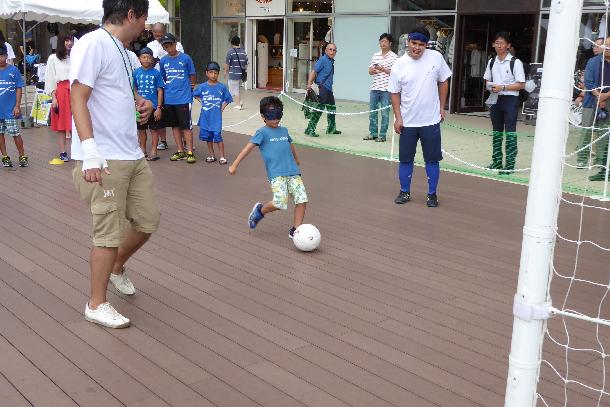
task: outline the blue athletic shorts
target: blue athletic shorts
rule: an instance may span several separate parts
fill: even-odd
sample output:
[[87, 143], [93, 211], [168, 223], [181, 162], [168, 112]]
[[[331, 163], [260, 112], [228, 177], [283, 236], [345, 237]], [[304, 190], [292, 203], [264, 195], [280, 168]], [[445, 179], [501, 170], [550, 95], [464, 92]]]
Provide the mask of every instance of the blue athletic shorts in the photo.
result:
[[199, 139], [202, 141], [218, 143], [223, 141], [223, 139], [220, 130], [219, 132], [202, 129], [200, 129]]
[[401, 133], [399, 143], [399, 162], [412, 163], [414, 160], [418, 140], [421, 140], [422, 149], [425, 162], [440, 162], [443, 158], [441, 148], [441, 138], [440, 123], [433, 125], [418, 127], [403, 127]]

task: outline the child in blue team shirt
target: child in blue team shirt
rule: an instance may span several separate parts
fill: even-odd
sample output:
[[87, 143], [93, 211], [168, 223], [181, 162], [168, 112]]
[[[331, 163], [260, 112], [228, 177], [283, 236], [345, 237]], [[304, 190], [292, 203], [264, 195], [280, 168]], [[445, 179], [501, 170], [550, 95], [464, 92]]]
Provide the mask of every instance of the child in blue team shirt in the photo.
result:
[[300, 164], [291, 138], [286, 128], [279, 125], [283, 114], [283, 104], [277, 97], [271, 96], [262, 99], [260, 103], [260, 112], [266, 125], [256, 131], [255, 135], [251, 137], [250, 141], [239, 154], [234, 163], [228, 168], [231, 175], [235, 174], [240, 163], [257, 145], [264, 161], [273, 194], [273, 199], [265, 204], [257, 202], [254, 206], [249, 216], [248, 221], [250, 228], [254, 229], [266, 214], [281, 209], [287, 209], [288, 196], [292, 194], [295, 205], [294, 214], [294, 223], [289, 232], [289, 238], [293, 237], [295, 229], [303, 223], [308, 196], [301, 177]]
[[[153, 117], [146, 123], [142, 125], [138, 123], [138, 135], [141, 148], [145, 155], [147, 160], [152, 161], [158, 160], [157, 147], [159, 141], [160, 131], [164, 126], [161, 121], [162, 115], [163, 93], [163, 89], [165, 85], [160, 72], [154, 68], [154, 61], [153, 52], [150, 48], [146, 47], [139, 51], [139, 59], [142, 66], [136, 69], [133, 74], [134, 80], [134, 86], [138, 94], [152, 102], [154, 112]], [[152, 138], [151, 155], [147, 155], [147, 129], [150, 129]]]
[[195, 67], [190, 56], [177, 50], [176, 44], [177, 40], [172, 34], [168, 33], [159, 39], [164, 50], [169, 54], [160, 59], [160, 69], [165, 85], [163, 113], [163, 122], [168, 127], [172, 127], [174, 138], [177, 145], [177, 151], [169, 160], [174, 161], [186, 159], [187, 163], [195, 163], [196, 159], [193, 153], [193, 140], [191, 118], [191, 106], [193, 99], [192, 93], [195, 83]]
[[217, 62], [212, 61], [207, 64], [206, 70], [206, 74], [208, 81], [198, 86], [192, 95], [201, 102], [202, 106], [198, 124], [200, 131], [199, 139], [207, 142], [208, 150], [209, 154], [205, 161], [209, 163], [216, 161], [214, 149], [214, 143], [218, 144], [220, 155], [219, 164], [226, 164], [224, 144], [221, 133], [222, 127], [222, 113], [227, 105], [233, 101], [229, 91], [226, 86], [218, 81], [220, 67]]
[[7, 153], [5, 139], [5, 133], [13, 138], [19, 154], [19, 167], [28, 167], [28, 158], [25, 154], [23, 140], [20, 134], [20, 128], [19, 119], [21, 116], [20, 108], [22, 92], [24, 85], [21, 74], [16, 67], [7, 63], [7, 49], [4, 44], [0, 44], [0, 151], [2, 155], [2, 163], [4, 167], [13, 167], [12, 161]]

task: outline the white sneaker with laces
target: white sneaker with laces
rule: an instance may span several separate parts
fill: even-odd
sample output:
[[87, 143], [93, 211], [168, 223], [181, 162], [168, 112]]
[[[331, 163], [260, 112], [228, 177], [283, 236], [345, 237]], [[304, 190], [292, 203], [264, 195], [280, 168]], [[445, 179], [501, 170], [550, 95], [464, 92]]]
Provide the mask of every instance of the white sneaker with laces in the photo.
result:
[[123, 266], [122, 274], [118, 274], [110, 273], [110, 281], [114, 286], [119, 293], [126, 295], [135, 295], [135, 288], [133, 284], [126, 275], [126, 271]]
[[235, 104], [234, 109], [241, 110], [243, 109], [243, 106], [241, 105], [236, 105]]
[[85, 319], [90, 322], [95, 323], [110, 328], [124, 328], [130, 326], [130, 320], [121, 314], [108, 302], [102, 303], [94, 310], [89, 307], [89, 303], [87, 301], [85, 312]]

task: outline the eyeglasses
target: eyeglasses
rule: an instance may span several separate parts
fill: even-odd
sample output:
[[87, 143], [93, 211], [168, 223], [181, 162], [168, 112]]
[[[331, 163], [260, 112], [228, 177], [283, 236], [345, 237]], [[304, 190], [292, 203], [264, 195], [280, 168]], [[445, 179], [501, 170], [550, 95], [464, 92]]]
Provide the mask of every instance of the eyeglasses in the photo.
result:
[[335, 48], [327, 48], [327, 50], [332, 52], [336, 52], [338, 50]]

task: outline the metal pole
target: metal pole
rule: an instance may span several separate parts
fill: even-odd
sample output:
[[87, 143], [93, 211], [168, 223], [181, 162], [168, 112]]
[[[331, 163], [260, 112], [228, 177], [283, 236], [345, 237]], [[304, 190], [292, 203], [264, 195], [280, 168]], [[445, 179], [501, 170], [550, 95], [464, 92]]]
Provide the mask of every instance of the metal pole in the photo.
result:
[[[572, 90], [572, 81], [579, 38], [579, 27], [583, 0], [552, 0], [538, 113], [534, 144], [521, 256], [517, 291], [515, 299], [526, 306], [542, 306], [547, 300], [548, 284], [552, 275], [551, 264], [555, 241], [563, 165], [562, 160], [568, 133], [568, 120]], [[537, 385], [541, 360], [541, 353], [546, 320], [529, 318], [522, 316], [514, 319], [505, 401], [505, 407], [534, 407], [537, 399]]]
[[22, 30], [23, 58], [22, 63], [23, 69], [24, 91], [25, 112], [25, 116], [23, 118], [24, 127], [28, 127], [28, 117], [29, 119], [28, 110], [28, 102], [27, 83], [26, 60], [26, 13], [22, 11]]

